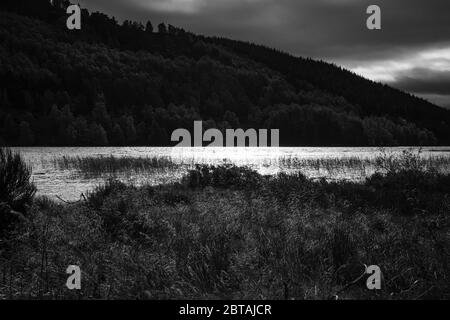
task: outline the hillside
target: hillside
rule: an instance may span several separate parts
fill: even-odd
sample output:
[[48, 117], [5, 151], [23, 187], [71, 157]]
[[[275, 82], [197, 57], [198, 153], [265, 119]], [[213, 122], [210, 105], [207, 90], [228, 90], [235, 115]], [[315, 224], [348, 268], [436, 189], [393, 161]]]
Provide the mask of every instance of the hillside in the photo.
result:
[[423, 100], [387, 86], [367, 80], [339, 67], [323, 62], [300, 58], [258, 45], [225, 39], [198, 36], [176, 27], [160, 24], [155, 29], [149, 21], [145, 26], [128, 20], [121, 24], [104, 14], [83, 10], [82, 31], [70, 31], [65, 28], [65, 5], [56, 0], [53, 7], [45, 0], [7, 0], [0, 3], [0, 143], [8, 145], [141, 145], [158, 146], [171, 145], [170, 134], [177, 128], [192, 128], [194, 120], [203, 120], [206, 128], [280, 128], [280, 143], [285, 146], [438, 145], [450, 145], [450, 112]]

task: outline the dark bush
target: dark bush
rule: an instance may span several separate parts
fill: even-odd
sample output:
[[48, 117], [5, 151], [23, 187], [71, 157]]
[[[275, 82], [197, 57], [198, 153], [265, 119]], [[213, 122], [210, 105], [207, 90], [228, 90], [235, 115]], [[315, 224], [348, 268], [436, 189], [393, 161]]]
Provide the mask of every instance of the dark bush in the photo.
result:
[[97, 209], [101, 207], [106, 200], [108, 200], [108, 197], [112, 195], [119, 194], [123, 191], [127, 189], [127, 185], [118, 180], [114, 179], [108, 179], [104, 185], [100, 185], [95, 188], [92, 192], [88, 193], [88, 200], [90, 205]]
[[249, 187], [254, 187], [260, 182], [260, 175], [255, 171], [247, 167], [239, 167], [227, 164], [227, 165], [216, 166], [202, 165], [196, 165], [195, 170], [191, 170], [185, 178], [184, 181], [189, 187], [194, 188], [210, 186], [221, 188], [236, 188], [241, 189]]
[[23, 160], [19, 154], [13, 152], [7, 148], [0, 148], [0, 235], [14, 223], [18, 219], [24, 215], [26, 206], [31, 203], [36, 191], [36, 187], [31, 181], [31, 169]]
[[374, 201], [380, 206], [397, 208], [402, 214], [413, 214], [418, 212], [429, 211], [437, 205], [445, 206], [445, 195], [450, 192], [449, 175], [439, 175], [434, 172], [430, 172], [414, 170], [401, 170], [394, 173], [389, 173], [385, 175], [376, 174], [366, 180], [366, 186], [370, 187], [374, 189]]

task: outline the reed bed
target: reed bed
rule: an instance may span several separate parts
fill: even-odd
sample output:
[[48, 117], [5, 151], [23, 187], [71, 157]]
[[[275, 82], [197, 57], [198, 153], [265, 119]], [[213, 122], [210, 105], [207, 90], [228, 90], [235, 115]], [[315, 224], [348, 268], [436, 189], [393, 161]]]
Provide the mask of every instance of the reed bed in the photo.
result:
[[69, 157], [65, 156], [54, 160], [54, 165], [61, 170], [77, 170], [87, 175], [100, 176], [105, 174], [128, 173], [126, 172], [139, 173], [152, 172], [156, 170], [171, 170], [179, 168], [180, 166], [172, 161], [169, 157], [149, 157], [145, 158], [105, 156], [97, 157]]
[[369, 176], [375, 172], [382, 173], [387, 173], [395, 170], [395, 168], [405, 167], [413, 167], [445, 173], [450, 172], [450, 157], [442, 156], [421, 156], [416, 153], [405, 152], [400, 154], [380, 154], [379, 156], [371, 158], [365, 158], [353, 156], [349, 157], [312, 158], [307, 158], [287, 157], [280, 159], [280, 166], [288, 169], [301, 171], [301, 172], [313, 170], [316, 171], [325, 171], [331, 175], [346, 172], [353, 172], [357, 173], [363, 177]]
[[334, 171], [341, 170], [362, 170], [375, 164], [372, 159], [368, 159], [355, 157], [350, 157], [344, 158], [340, 157], [328, 158], [310, 158], [312, 159], [304, 158], [288, 157], [280, 159], [280, 165], [286, 168], [295, 169], [305, 169], [305, 168], [319, 171], [320, 170]]
[[[394, 172], [399, 168], [420, 169], [434, 171], [445, 174], [450, 172], [450, 157], [422, 155], [420, 151], [405, 151], [401, 153], [389, 153], [381, 151], [377, 157], [360, 157], [356, 156], [340, 157], [306, 158], [291, 156], [280, 158], [275, 161], [269, 160], [266, 166], [278, 167], [284, 172], [299, 172], [311, 178], [324, 178], [330, 180], [339, 180], [362, 181], [376, 173], [385, 173]], [[53, 160], [55, 167], [61, 170], [73, 170], [87, 178], [136, 174], [143, 175], [165, 172], [186, 172], [197, 165], [195, 159], [187, 159], [177, 164], [169, 157], [138, 157], [94, 156], [84, 157], [78, 156], [74, 157], [65, 156]]]

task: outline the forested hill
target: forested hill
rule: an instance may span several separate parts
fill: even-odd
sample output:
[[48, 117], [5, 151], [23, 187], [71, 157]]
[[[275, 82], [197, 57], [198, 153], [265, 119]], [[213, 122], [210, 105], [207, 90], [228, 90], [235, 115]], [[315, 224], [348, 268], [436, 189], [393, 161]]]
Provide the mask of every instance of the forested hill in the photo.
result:
[[280, 129], [281, 144], [285, 146], [424, 145], [450, 145], [450, 112], [425, 101], [389, 87], [369, 81], [331, 64], [296, 57], [258, 45], [224, 39], [198, 36], [170, 25], [126, 21], [120, 24], [113, 18], [101, 13], [82, 12], [82, 31], [67, 31], [65, 8], [67, 2], [55, 0], [52, 6], [48, 0], [2, 0], [0, 6], [0, 143], [11, 145], [171, 145], [170, 137], [173, 130], [179, 128], [191, 129], [195, 120], [204, 120], [204, 128], [257, 128]]

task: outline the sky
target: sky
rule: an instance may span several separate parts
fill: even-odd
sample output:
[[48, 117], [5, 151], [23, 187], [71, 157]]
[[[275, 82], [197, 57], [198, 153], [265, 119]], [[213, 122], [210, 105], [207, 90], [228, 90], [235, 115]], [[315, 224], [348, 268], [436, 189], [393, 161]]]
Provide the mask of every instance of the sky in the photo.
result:
[[[319, 59], [338, 64], [363, 76], [415, 94], [443, 107], [450, 108], [450, 0], [193, 0], [79, 0], [80, 5], [92, 11], [101, 11], [122, 20], [126, 19], [144, 22], [151, 20], [154, 26], [162, 22], [169, 23], [195, 33], [213, 36], [220, 36], [257, 43], [283, 50], [294, 55]], [[381, 9], [381, 30], [367, 30], [366, 21], [369, 16], [366, 12], [369, 5], [378, 5]]]

